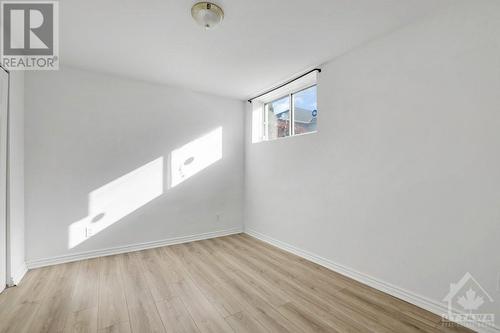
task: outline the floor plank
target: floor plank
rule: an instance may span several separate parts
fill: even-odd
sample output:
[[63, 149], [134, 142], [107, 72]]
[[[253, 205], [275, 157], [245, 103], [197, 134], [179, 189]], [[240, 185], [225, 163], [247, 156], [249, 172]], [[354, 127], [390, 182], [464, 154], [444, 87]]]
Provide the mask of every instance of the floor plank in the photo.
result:
[[110, 256], [99, 258], [99, 285], [98, 308], [98, 328], [101, 329], [106, 328], [111, 326], [115, 327], [119, 327], [121, 323], [129, 323], [129, 317], [123, 284], [122, 281], [120, 271], [120, 261], [119, 256]]
[[86, 308], [81, 310], [73, 311], [70, 313], [68, 318], [66, 322], [64, 332], [67, 333], [97, 333], [97, 321], [98, 307], [96, 306], [92, 308]]
[[112, 324], [112, 325], [105, 328], [99, 330], [98, 333], [129, 333], [133, 332], [131, 330], [130, 323], [126, 322], [120, 322], [122, 323]]
[[233, 331], [220, 315], [215, 306], [205, 297], [194, 283], [194, 282], [189, 279], [183, 279], [178, 285], [180, 292], [180, 296], [188, 311], [196, 324], [196, 325], [201, 332], [214, 332], [212, 333], [221, 332], [233, 332]]
[[243, 311], [236, 314], [230, 316], [225, 319], [233, 329], [236, 332], [240, 333], [267, 332], [272, 332], [264, 328], [257, 320], [247, 314], [247, 313]]
[[189, 314], [185, 306], [182, 301], [178, 298], [173, 298], [173, 299], [161, 301], [156, 303], [157, 308], [167, 332], [190, 333], [199, 332], [198, 328]]
[[63, 332], [67, 321], [71, 313], [71, 307], [74, 285], [76, 286], [79, 269], [81, 262], [74, 262], [63, 265], [59, 265], [55, 266], [56, 270], [56, 274], [52, 282], [47, 287], [46, 297], [42, 299], [35, 318], [31, 323], [28, 330], [30, 332], [45, 332], [49, 333], [58, 332]]
[[123, 284], [128, 310], [131, 328], [133, 332], [166, 332], [159, 315], [143, 271], [143, 267], [139, 256], [137, 252], [123, 254], [119, 256], [120, 260], [120, 265]]

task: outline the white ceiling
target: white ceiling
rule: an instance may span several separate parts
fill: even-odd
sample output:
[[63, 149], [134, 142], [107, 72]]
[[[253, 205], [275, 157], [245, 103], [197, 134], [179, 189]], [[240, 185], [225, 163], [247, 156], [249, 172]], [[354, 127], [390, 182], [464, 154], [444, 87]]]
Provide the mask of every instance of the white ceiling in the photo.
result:
[[213, 1], [223, 7], [225, 18], [221, 25], [212, 30], [207, 31], [195, 24], [190, 15], [190, 7], [197, 1], [185, 0], [61, 0], [60, 5], [60, 54], [61, 64], [154, 82], [186, 87], [194, 90], [243, 99], [247, 98], [299, 73], [333, 58], [360, 44], [415, 20], [447, 4], [450, 0], [224, 0]]

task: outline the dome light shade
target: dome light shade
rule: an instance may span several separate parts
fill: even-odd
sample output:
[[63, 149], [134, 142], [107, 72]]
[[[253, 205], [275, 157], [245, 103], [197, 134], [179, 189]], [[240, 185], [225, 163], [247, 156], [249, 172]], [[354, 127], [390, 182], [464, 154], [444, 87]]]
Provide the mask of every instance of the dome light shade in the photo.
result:
[[199, 2], [192, 7], [191, 12], [192, 16], [197, 23], [207, 29], [211, 29], [212, 28], [221, 22], [224, 16], [223, 10], [218, 6], [212, 3], [206, 2]]

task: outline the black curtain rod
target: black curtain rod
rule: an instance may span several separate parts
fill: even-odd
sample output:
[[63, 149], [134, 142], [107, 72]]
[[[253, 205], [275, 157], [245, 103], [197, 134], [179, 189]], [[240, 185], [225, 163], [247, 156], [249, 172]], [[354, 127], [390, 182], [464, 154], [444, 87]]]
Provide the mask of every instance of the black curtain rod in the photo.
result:
[[248, 102], [251, 103], [252, 101], [253, 100], [257, 98], [265, 95], [269, 93], [285, 86], [288, 84], [293, 82], [311, 73], [316, 71], [320, 73], [321, 71], [321, 69], [319, 68], [315, 68], [303, 74], [284, 83], [274, 88], [267, 91], [252, 98], [248, 99]]

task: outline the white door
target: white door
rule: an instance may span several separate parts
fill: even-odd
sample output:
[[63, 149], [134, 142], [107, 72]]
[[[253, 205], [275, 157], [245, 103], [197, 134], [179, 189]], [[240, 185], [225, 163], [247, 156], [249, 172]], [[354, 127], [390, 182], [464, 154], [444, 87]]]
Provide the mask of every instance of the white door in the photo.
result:
[[7, 113], [8, 106], [8, 82], [9, 78], [7, 72], [0, 68], [0, 292], [4, 290], [6, 286], [6, 210], [7, 204], [6, 200], [7, 192], [7, 130], [8, 112]]

